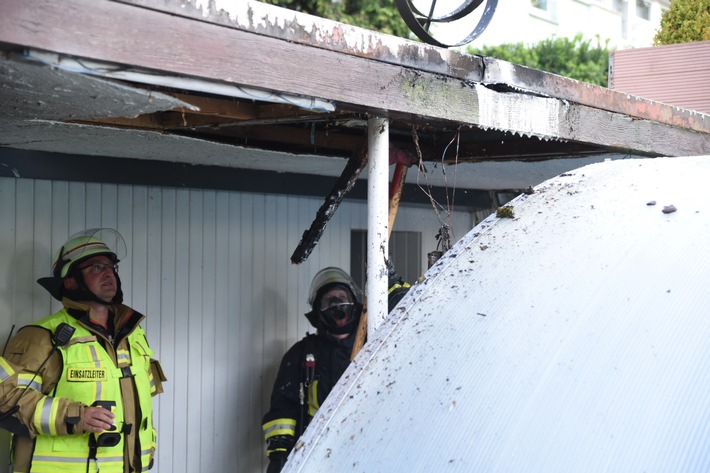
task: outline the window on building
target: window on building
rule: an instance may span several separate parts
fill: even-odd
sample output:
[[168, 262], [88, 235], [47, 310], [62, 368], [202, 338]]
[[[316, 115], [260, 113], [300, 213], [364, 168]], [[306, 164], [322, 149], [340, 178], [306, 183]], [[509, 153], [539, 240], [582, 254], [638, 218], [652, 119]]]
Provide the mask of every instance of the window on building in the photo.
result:
[[650, 2], [647, 0], [636, 0], [636, 13], [638, 17], [646, 20], [650, 20]]
[[[389, 240], [389, 257], [398, 273], [408, 282], [413, 283], [421, 276], [423, 270], [421, 258], [422, 252], [422, 236], [420, 232], [409, 232], [393, 231]], [[351, 275], [355, 281], [361, 288], [365, 289], [367, 250], [367, 230], [351, 230]]]
[[548, 0], [530, 0], [533, 7], [543, 10], [548, 11]]

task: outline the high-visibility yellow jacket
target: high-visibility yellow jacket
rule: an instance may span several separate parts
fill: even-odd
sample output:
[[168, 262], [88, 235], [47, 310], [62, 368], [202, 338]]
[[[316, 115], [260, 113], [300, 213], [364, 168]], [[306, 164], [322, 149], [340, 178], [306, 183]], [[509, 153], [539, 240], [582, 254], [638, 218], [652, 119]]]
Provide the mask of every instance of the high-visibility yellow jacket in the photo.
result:
[[[0, 357], [0, 411], [7, 412], [14, 404], [19, 407], [16, 413], [0, 421], [0, 426], [14, 432], [13, 460], [15, 473], [93, 472], [100, 469], [102, 473], [126, 473], [133, 470], [145, 471], [152, 466], [156, 436], [152, 419], [152, 396], [162, 391], [163, 374], [139, 324], [144, 316], [123, 305], [112, 307], [116, 332], [115, 340], [111, 340], [89, 322], [89, 308], [64, 298], [64, 309], [32, 325], [25, 327], [9, 342], [4, 359]], [[118, 443], [114, 446], [104, 445], [102, 437], [81, 431], [84, 409], [97, 401], [111, 401], [116, 404], [114, 410]], [[52, 336], [61, 323], [66, 323], [75, 329], [70, 341], [52, 352]]]

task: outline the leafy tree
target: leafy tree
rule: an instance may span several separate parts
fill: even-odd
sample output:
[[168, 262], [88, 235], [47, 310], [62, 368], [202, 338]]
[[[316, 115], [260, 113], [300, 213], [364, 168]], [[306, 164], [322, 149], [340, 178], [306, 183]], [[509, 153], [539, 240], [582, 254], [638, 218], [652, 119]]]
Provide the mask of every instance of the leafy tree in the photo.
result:
[[262, 0], [263, 2], [337, 21], [359, 27], [405, 38], [409, 38], [409, 29], [404, 22], [395, 5], [394, 0]]
[[669, 9], [663, 12], [661, 20], [661, 25], [654, 38], [654, 45], [661, 45], [700, 41], [710, 40], [710, 0], [672, 0]]
[[608, 83], [608, 70], [609, 58], [608, 39], [602, 45], [598, 35], [594, 46], [590, 39], [583, 39], [583, 34], [578, 34], [573, 39], [552, 37], [531, 45], [516, 43], [491, 46], [475, 49], [469, 46], [466, 51], [470, 54], [474, 54], [493, 57], [514, 63], [550, 72], [585, 82], [606, 87]]

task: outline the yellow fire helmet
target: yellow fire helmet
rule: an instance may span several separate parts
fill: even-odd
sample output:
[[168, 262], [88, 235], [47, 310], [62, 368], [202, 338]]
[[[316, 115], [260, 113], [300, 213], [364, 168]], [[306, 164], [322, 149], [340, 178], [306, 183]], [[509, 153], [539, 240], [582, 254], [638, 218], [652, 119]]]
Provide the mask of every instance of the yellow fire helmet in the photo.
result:
[[[52, 276], [38, 279], [38, 283], [43, 287], [57, 300], [62, 300], [63, 279], [69, 275], [76, 264], [88, 258], [99, 255], [106, 255], [116, 264], [126, 253], [126, 244], [119, 232], [109, 228], [92, 228], [72, 235], [54, 255], [52, 267]], [[121, 250], [120, 254], [113, 250], [108, 242], [112, 243], [114, 248]]]

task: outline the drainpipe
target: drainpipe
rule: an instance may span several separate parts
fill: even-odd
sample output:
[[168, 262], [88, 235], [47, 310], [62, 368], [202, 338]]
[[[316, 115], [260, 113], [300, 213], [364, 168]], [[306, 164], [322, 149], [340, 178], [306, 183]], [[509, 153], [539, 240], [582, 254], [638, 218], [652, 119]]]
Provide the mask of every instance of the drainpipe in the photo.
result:
[[367, 329], [369, 338], [387, 317], [387, 268], [385, 263], [388, 251], [388, 204], [389, 156], [389, 124], [388, 119], [371, 116], [368, 120], [368, 212], [367, 281], [366, 288], [368, 323]]

